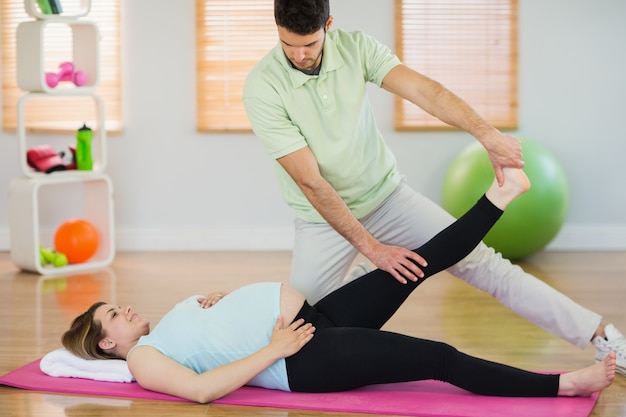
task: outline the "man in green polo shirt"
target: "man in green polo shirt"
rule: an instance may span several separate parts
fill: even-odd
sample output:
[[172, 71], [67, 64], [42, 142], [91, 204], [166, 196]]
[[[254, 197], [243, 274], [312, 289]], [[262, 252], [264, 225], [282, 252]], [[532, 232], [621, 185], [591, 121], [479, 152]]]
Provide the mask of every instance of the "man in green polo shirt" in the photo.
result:
[[[253, 69], [246, 80], [243, 97], [246, 110], [254, 131], [276, 163], [275, 170], [283, 196], [296, 215], [291, 284], [305, 294], [312, 303], [344, 284], [349, 267], [359, 253], [403, 283], [408, 279], [415, 281], [422, 275], [419, 266], [429, 261], [409, 250], [418, 247], [454, 220], [446, 211], [408, 186], [396, 166], [395, 158], [378, 129], [366, 92], [366, 83], [372, 83], [415, 104], [436, 117], [473, 135], [487, 150], [497, 179], [502, 184], [504, 167], [523, 168], [519, 139], [501, 133], [482, 118], [466, 103], [437, 82], [407, 67], [384, 45], [362, 32], [331, 31], [332, 20], [328, 0], [274, 0], [279, 42]], [[601, 316], [581, 306], [482, 244], [467, 257], [448, 271], [489, 294], [519, 315], [583, 349], [593, 339], [598, 361], [613, 349], [618, 355], [618, 372], [626, 373], [626, 338], [612, 325], [603, 325]]]

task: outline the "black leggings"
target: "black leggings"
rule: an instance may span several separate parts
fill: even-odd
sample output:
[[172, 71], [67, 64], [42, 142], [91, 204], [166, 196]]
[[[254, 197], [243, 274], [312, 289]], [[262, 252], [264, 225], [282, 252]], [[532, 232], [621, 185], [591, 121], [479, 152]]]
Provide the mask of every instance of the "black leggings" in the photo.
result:
[[469, 356], [444, 343], [426, 340], [380, 330], [417, 286], [428, 277], [449, 267], [467, 256], [503, 213], [483, 196], [467, 213], [415, 251], [428, 261], [428, 266], [421, 268], [426, 276], [416, 282], [401, 284], [385, 271], [375, 270], [349, 283], [324, 297], [312, 307], [306, 302], [297, 316], [317, 327], [313, 339], [296, 354], [286, 359], [290, 390], [298, 392], [328, 392], [348, 390], [368, 385], [433, 379], [444, 381], [477, 394], [499, 396], [536, 397], [557, 396], [560, 375], [538, 374]]

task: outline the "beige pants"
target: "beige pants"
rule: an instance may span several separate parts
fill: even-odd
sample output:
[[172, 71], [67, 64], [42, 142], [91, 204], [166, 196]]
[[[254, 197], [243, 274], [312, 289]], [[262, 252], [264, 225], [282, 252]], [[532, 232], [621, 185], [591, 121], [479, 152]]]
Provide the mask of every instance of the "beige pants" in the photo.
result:
[[[471, 254], [448, 271], [471, 285], [492, 295], [502, 304], [520, 316], [562, 338], [582, 349], [586, 347], [601, 321], [601, 316], [585, 308], [501, 256], [492, 249], [481, 243]], [[311, 223], [297, 219], [295, 223], [295, 239], [290, 283], [304, 294], [311, 304], [344, 284], [347, 271], [358, 254], [355, 248], [326, 223]], [[413, 190], [404, 181], [380, 206], [360, 221], [381, 242], [411, 249], [417, 248], [441, 230], [454, 221], [453, 217], [435, 203]]]

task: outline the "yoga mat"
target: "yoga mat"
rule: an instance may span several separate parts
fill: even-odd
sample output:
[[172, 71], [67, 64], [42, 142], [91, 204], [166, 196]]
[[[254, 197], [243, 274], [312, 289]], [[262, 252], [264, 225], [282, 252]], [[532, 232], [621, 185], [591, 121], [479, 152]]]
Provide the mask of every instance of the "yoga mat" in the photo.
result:
[[[560, 417], [589, 417], [600, 393], [588, 397], [526, 398], [491, 397], [476, 395], [442, 382], [434, 381], [421, 381], [417, 382], [377, 385], [346, 392], [317, 394], [293, 393], [250, 387], [244, 387], [212, 403], [221, 404], [274, 407], [291, 409], [382, 414], [429, 417], [537, 417], [541, 416]], [[39, 370], [39, 359], [18, 369], [0, 377], [0, 384], [24, 389], [50, 392], [174, 401], [187, 401], [176, 397], [144, 390], [136, 383], [120, 383], [102, 382], [84, 379], [50, 377]]]

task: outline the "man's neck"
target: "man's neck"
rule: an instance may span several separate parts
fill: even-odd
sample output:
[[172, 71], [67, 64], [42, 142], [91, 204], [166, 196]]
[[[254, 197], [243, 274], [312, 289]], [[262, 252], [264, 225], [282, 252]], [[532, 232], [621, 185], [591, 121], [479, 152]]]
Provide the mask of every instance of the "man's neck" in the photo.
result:
[[315, 76], [319, 75], [321, 69], [323, 58], [321, 55], [319, 65], [312, 69], [307, 70], [303, 69], [300, 69], [294, 66], [292, 62], [289, 59], [288, 61], [292, 67], [293, 68], [307, 75], [311, 76]]

